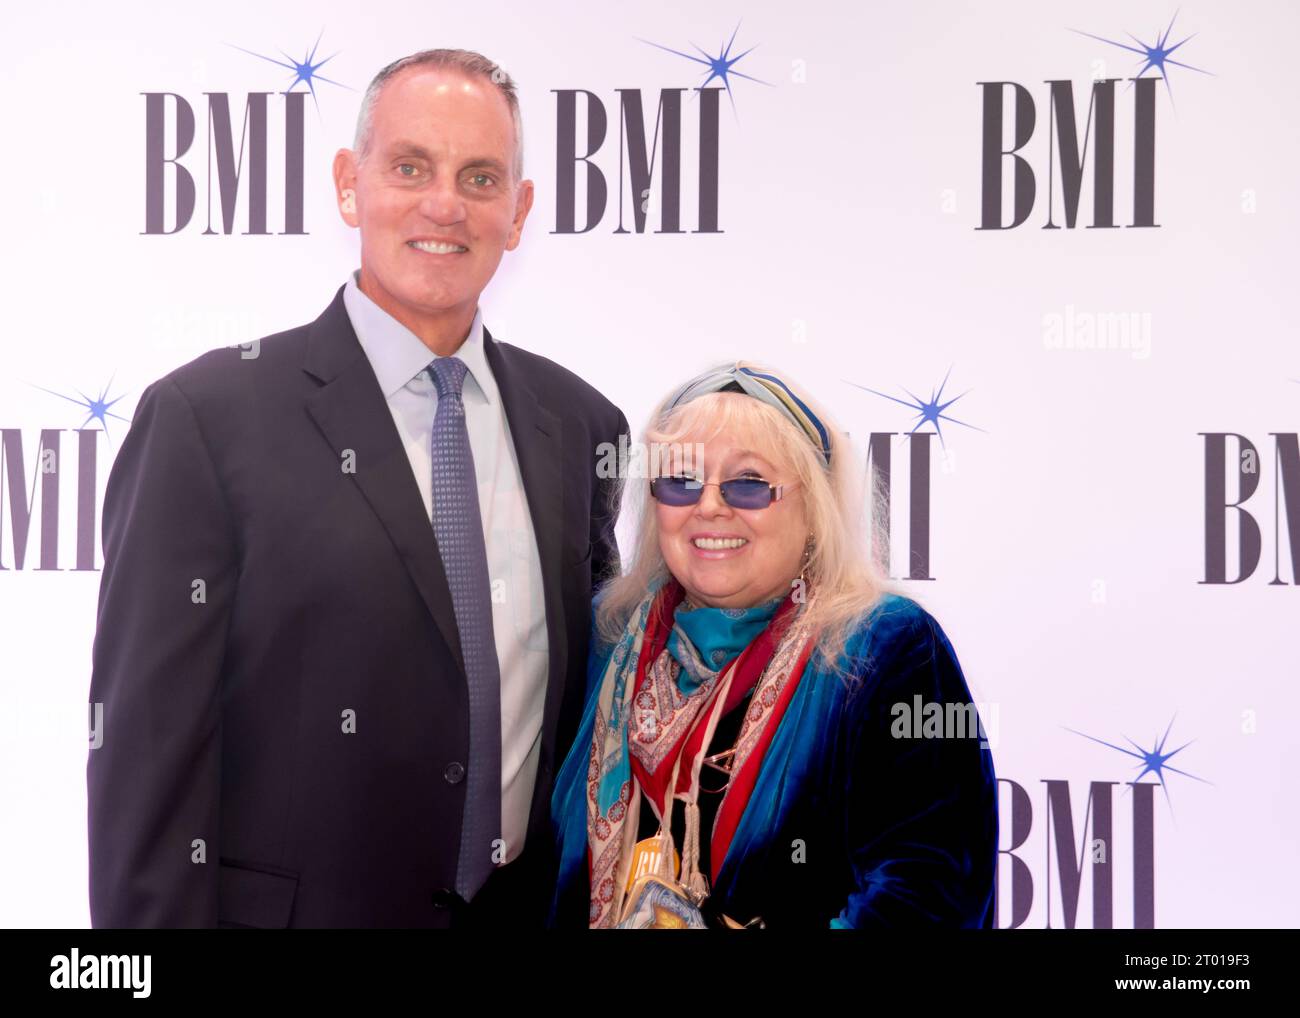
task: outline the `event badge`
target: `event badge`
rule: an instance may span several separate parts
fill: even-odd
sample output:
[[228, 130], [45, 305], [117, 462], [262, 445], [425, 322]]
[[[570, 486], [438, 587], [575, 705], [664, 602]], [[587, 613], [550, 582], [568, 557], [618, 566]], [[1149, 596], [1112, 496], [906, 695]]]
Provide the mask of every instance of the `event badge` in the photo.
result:
[[[626, 886], [629, 893], [639, 877], [655, 873], [658, 869], [661, 840], [657, 834], [638, 842], [634, 847]], [[672, 871], [675, 875], [679, 871], [680, 859], [674, 847]]]

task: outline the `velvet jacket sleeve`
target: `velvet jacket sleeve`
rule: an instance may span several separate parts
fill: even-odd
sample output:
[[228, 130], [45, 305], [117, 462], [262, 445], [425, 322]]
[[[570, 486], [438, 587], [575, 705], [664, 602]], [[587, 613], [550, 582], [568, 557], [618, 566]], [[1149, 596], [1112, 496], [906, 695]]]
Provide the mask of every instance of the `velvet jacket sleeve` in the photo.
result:
[[556, 858], [555, 889], [547, 920], [547, 927], [586, 928], [589, 909], [588, 857], [586, 827], [586, 780], [599, 686], [614, 646], [600, 637], [596, 622], [596, 613], [606, 592], [604, 588], [593, 597], [591, 631], [583, 712], [577, 735], [557, 775], [552, 800], [552, 829], [555, 840]]
[[[985, 733], [977, 724], [974, 704], [955, 652], [938, 622], [914, 602], [909, 609], [871, 628], [876, 632], [852, 658], [861, 681], [848, 697], [843, 717], [848, 758], [844, 835], [856, 885], [831, 927], [932, 926], [992, 928], [997, 836], [996, 777]], [[924, 729], [928, 706], [932, 734], [937, 724], [941, 737], [917, 736]], [[932, 720], [939, 708], [928, 705], [944, 705], [941, 720]]]

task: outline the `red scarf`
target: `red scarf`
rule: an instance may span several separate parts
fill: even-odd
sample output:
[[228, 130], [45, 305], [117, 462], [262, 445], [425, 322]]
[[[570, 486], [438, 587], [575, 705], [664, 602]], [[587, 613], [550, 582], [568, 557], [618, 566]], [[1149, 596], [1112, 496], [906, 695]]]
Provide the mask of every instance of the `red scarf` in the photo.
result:
[[[778, 697], [776, 707], [740, 771], [734, 772], [717, 814], [713, 836], [710, 843], [711, 877], [715, 882], [722, 861], [754, 787], [762, 759], [798, 681], [813, 643], [809, 641]], [[633, 753], [630, 767], [643, 793], [662, 817], [667, 799], [667, 788], [677, 759], [682, 758], [676, 789], [678, 793], [689, 793], [691, 781], [690, 768], [685, 765], [701, 753], [711, 697], [699, 710], [691, 728], [666, 753], [652, 774]], [[768, 624], [739, 655], [733, 665], [736, 670], [721, 714], [731, 711], [754, 688], [770, 663], [798, 607], [793, 592], [780, 606]], [[635, 689], [639, 692], [649, 684], [648, 667], [666, 650], [675, 612], [686, 594], [678, 582], [670, 579], [662, 588], [648, 616], [637, 668]]]

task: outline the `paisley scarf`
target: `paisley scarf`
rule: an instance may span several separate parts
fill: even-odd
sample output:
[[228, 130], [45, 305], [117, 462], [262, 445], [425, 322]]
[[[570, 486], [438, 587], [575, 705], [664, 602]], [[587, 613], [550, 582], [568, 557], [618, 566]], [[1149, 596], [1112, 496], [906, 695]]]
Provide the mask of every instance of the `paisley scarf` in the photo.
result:
[[[731, 766], [732, 776], [718, 811], [710, 844], [711, 878], [715, 880], [757, 777], [762, 758], [803, 671], [815, 640], [804, 619], [814, 593], [806, 587], [801, 598], [796, 587], [777, 607], [769, 620], [727, 667], [713, 668], [719, 660], [704, 661], [686, 629], [700, 629], [675, 612], [685, 593], [675, 580], [670, 580], [639, 603], [608, 659], [597, 698], [588, 766], [587, 822], [591, 894], [590, 925], [594, 928], [616, 926], [621, 912], [638, 828], [642, 794], [649, 799], [656, 816], [662, 818], [675, 763], [698, 759], [703, 747], [708, 709], [729, 670], [734, 670], [723, 712], [738, 703], [751, 688], [755, 693], [745, 714]], [[680, 768], [674, 790], [678, 797], [691, 798], [697, 786], [698, 766]], [[769, 608], [747, 609], [756, 622]]]

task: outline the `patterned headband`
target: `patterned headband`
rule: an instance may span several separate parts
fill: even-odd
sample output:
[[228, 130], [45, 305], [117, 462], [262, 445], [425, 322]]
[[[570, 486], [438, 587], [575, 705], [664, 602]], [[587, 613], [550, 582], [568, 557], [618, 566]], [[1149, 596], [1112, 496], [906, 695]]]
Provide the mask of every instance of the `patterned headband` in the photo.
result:
[[787, 384], [772, 372], [752, 367], [742, 361], [712, 369], [688, 382], [666, 405], [665, 412], [705, 394], [723, 391], [738, 391], [756, 398], [780, 411], [804, 433], [818, 450], [829, 467], [831, 452], [828, 432], [811, 408], [793, 392]]

